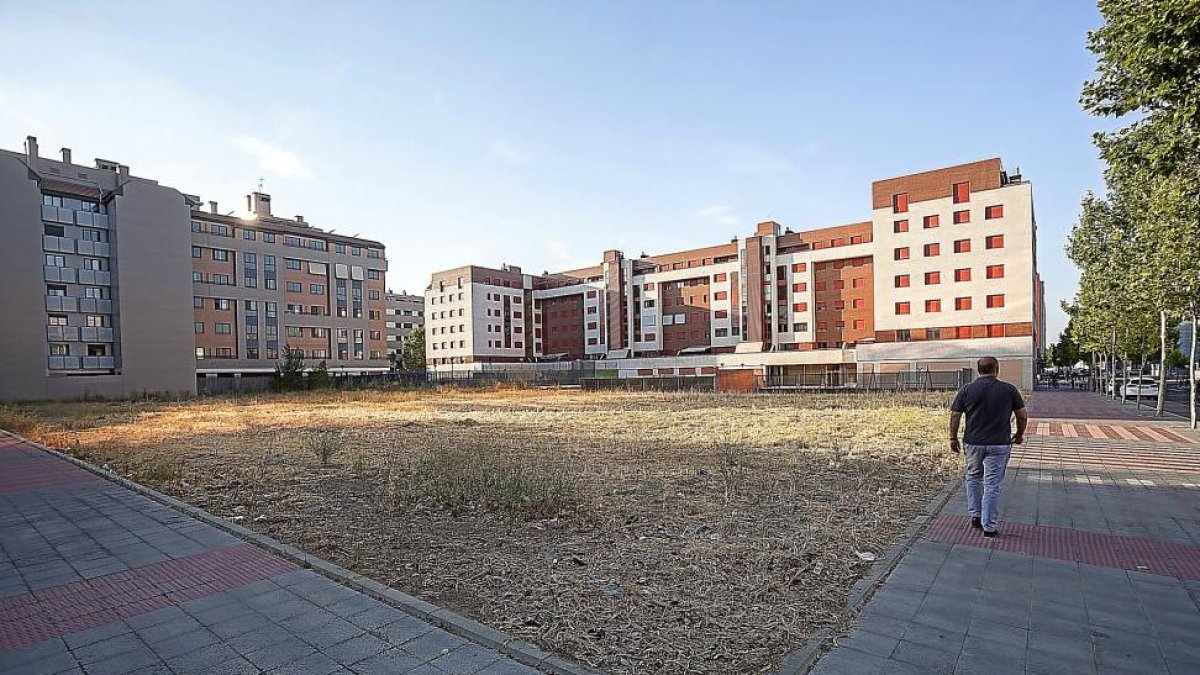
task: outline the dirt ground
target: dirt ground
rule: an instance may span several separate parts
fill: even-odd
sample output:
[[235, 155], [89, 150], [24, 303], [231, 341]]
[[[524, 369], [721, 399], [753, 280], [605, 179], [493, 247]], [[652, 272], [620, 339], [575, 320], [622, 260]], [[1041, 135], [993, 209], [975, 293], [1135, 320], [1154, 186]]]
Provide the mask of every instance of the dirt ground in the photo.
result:
[[947, 481], [958, 464], [943, 446], [946, 396], [940, 394], [744, 395], [447, 389], [421, 392], [340, 392], [201, 399], [182, 402], [91, 402], [30, 405], [0, 409], [1, 424], [403, 590], [609, 673], [767, 673], [820, 626], [836, 626], [850, 587], [869, 569], [857, 552], [881, 553]]

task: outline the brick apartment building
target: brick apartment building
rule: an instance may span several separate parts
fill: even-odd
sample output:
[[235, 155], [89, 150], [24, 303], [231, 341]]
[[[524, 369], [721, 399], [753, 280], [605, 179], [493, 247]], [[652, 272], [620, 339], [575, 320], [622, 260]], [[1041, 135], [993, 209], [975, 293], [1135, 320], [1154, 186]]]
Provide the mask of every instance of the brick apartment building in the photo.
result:
[[597, 266], [545, 275], [528, 275], [513, 265], [496, 269], [468, 266], [435, 273], [425, 294], [427, 362], [433, 368], [570, 359], [603, 359], [622, 376], [708, 374], [724, 369], [751, 370], [763, 377], [821, 373], [839, 382], [871, 373], [961, 369], [987, 353], [1001, 358], [1004, 376], [1028, 384], [1045, 337], [1043, 287], [1036, 268], [1036, 232], [1030, 183], [1006, 172], [997, 158], [874, 182], [871, 220], [795, 233], [774, 222], [759, 223], [752, 235], [722, 244], [663, 255], [627, 258], [619, 251], [606, 251]]
[[387, 356], [398, 354], [403, 344], [408, 338], [414, 329], [423, 329], [424, 323], [424, 296], [409, 294], [405, 291], [394, 293], [389, 290], [386, 294], [385, 323], [385, 336], [387, 344]]
[[86, 395], [120, 397], [148, 393], [195, 394], [198, 378], [265, 376], [272, 372], [282, 346], [304, 349], [307, 358], [324, 358], [334, 372], [367, 372], [387, 370], [383, 296], [386, 261], [381, 243], [324, 233], [302, 221], [271, 216], [269, 195], [250, 194], [247, 212], [239, 217], [217, 214], [215, 202], [202, 211], [200, 199], [132, 174], [124, 164], [98, 158], [92, 167], [72, 163], [71, 150], [63, 148], [60, 160], [41, 156], [36, 138], [28, 137], [24, 153], [0, 150], [0, 219], [5, 245], [0, 251], [0, 310], [10, 319], [0, 325], [0, 399], [72, 398]]

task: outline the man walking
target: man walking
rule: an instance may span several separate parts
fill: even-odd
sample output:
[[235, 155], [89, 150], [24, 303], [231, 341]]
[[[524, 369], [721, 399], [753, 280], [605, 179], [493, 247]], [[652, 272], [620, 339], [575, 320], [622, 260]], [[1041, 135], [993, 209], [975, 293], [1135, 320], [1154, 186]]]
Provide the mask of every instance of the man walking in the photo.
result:
[[[1024, 402], [1017, 389], [1011, 384], [998, 379], [999, 362], [993, 357], [983, 357], [977, 361], [978, 378], [959, 390], [951, 406], [950, 429], [950, 447], [953, 452], [961, 452], [958, 433], [962, 415], [966, 414], [967, 420], [963, 442], [966, 447], [966, 464], [965, 482], [968, 510], [974, 527], [982, 528], [984, 537], [994, 537], [998, 534], [997, 523], [1002, 482], [1013, 444], [1021, 444], [1028, 420]], [[1011, 435], [1011, 418], [1015, 415], [1017, 422], [1016, 435]]]

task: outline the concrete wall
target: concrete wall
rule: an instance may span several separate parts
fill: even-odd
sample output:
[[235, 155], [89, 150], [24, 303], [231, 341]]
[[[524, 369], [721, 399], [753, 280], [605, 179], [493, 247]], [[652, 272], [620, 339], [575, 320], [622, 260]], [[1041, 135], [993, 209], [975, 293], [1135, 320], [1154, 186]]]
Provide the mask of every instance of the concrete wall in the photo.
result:
[[43, 273], [42, 223], [40, 213], [41, 195], [26, 166], [16, 155], [0, 152], [0, 240], [4, 241], [0, 249], [0, 315], [6, 318], [0, 322], [0, 399], [38, 399], [46, 397], [45, 381], [48, 367], [47, 322]]
[[195, 374], [189, 218], [190, 212], [180, 191], [132, 178], [110, 205], [110, 215], [116, 225], [110, 231], [115, 251], [115, 284], [122, 359], [123, 395], [135, 395], [144, 391], [194, 394], [196, 390]]

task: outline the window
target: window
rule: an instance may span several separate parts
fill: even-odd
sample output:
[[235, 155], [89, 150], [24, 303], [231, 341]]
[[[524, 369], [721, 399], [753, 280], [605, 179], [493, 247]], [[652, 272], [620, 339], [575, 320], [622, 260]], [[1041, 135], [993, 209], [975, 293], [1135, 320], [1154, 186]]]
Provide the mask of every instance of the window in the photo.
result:
[[804, 302], [799, 303], [793, 303], [793, 311], [798, 312], [805, 312], [808, 308], [808, 304]]
[[905, 301], [895, 303], [895, 313], [898, 315], [906, 315], [910, 314], [911, 308], [909, 302]]
[[191, 247], [192, 259], [200, 259], [202, 256], [202, 251], [201, 247], [193, 246]]
[[815, 291], [821, 292], [827, 290], [827, 282], [820, 281], [815, 283]]
[[908, 329], [898, 329], [897, 332], [897, 341], [904, 342], [911, 341], [911, 331]]
[[302, 293], [302, 282], [287, 281], [286, 284], [286, 291], [289, 292]]
[[86, 315], [86, 326], [98, 328], [101, 327], [105, 327], [106, 324], [105, 315]]
[[991, 294], [986, 297], [986, 306], [989, 308], [1001, 308], [1005, 306], [1005, 298], [1004, 294]]
[[851, 280], [852, 284], [852, 288], [862, 288], [865, 282], [863, 277], [856, 277]]
[[256, 232], [252, 230], [242, 229], [243, 239], [252, 241], [256, 240]]
[[192, 271], [192, 279], [194, 283], [204, 283], [203, 273], [196, 271]]
[[896, 220], [893, 224], [893, 229], [894, 233], [901, 233], [908, 232], [909, 230], [908, 220]]
[[902, 275], [896, 275], [894, 279], [894, 287], [898, 288], [909, 287], [910, 285], [910, 276], [906, 274]]
[[1005, 274], [1005, 269], [1003, 264], [996, 265], [990, 265], [986, 267], [986, 278], [991, 279], [995, 279], [1004, 278]]
[[69, 345], [65, 343], [50, 343], [50, 354], [56, 356], [66, 356], [70, 354], [69, 349]]
[[223, 311], [227, 311], [231, 309], [231, 302], [229, 299], [221, 298], [214, 298], [214, 309]]
[[44, 224], [44, 234], [49, 236], [64, 237], [65, 235], [65, 229], [62, 225]]
[[[263, 232], [263, 239], [264, 243], [276, 243], [276, 235], [273, 233], [267, 233]], [[268, 358], [271, 358], [269, 354], [268, 353]]]
[[64, 326], [68, 325], [68, 319], [66, 315], [56, 314], [52, 314], [48, 316], [48, 325], [55, 326]]
[[965, 253], [971, 251], [971, 245], [969, 239], [965, 239], [961, 240], [956, 240], [953, 245], [955, 253]]
[[1003, 211], [1003, 205], [993, 205], [985, 208], [985, 219], [995, 219], [1002, 218], [1004, 214]]
[[212, 224], [210, 227], [210, 233], [216, 236], [221, 236], [228, 237], [232, 236], [230, 228], [226, 225]]
[[85, 270], [98, 271], [102, 271], [104, 268], [104, 264], [102, 260], [98, 258], [83, 258], [83, 267]]
[[84, 297], [91, 299], [103, 299], [105, 296], [104, 288], [100, 287], [85, 287], [84, 292]]
[[1004, 235], [991, 235], [986, 238], [985, 243], [985, 249], [995, 249], [1004, 248]]
[[66, 261], [65, 256], [60, 255], [46, 254], [45, 257], [45, 265], [49, 267], [66, 267]]
[[970, 186], [969, 182], [953, 183], [953, 203], [965, 203], [969, 201], [970, 195]]
[[371, 280], [378, 280], [381, 278], [380, 271], [373, 269], [368, 269], [367, 272], [367, 278]]
[[861, 309], [863, 306], [863, 299], [859, 298], [854, 298], [851, 302], [851, 307], [855, 309]]
[[970, 222], [970, 210], [961, 210], [953, 212], [953, 222], [956, 224], [961, 224]]
[[379, 249], [369, 248], [368, 251], [368, 258], [377, 259], [381, 258], [381, 252]]
[[713, 294], [714, 300], [721, 301], [728, 299], [728, 291], [718, 291]]
[[233, 285], [231, 276], [226, 274], [214, 274], [212, 277], [212, 283], [216, 285]]
[[928, 215], [930, 216], [925, 216], [923, 221], [924, 229], [931, 229], [939, 227], [939, 215]]
[[954, 270], [954, 278], [955, 282], [966, 282], [971, 280], [971, 272], [970, 268], [959, 268]]
[[925, 272], [924, 279], [925, 285], [935, 285], [940, 284], [940, 271]]
[[301, 261], [297, 259], [285, 259], [285, 264], [287, 269], [296, 270], [302, 269]]
[[325, 295], [325, 284], [312, 283], [310, 286], [310, 294], [317, 295]]
[[198, 233], [203, 232], [203, 226], [200, 222], [196, 221], [191, 221], [191, 232]]
[[212, 249], [212, 259], [215, 261], [228, 261], [229, 257], [229, 251], [220, 249]]
[[938, 256], [940, 253], [940, 243], [929, 243], [924, 245], [924, 256], [929, 257]]
[[941, 311], [940, 299], [929, 299], [925, 301], [925, 313], [936, 313]]
[[643, 303], [643, 308], [649, 309], [655, 307], [655, 299], [644, 299], [642, 305]]
[[194, 323], [194, 334], [203, 334], [205, 331], [205, 323], [198, 321]]
[[380, 300], [380, 292], [377, 290], [368, 290], [368, 299], [373, 300]]
[[85, 228], [81, 228], [81, 239], [86, 241], [97, 242], [102, 242], [104, 239], [100, 230]]
[[807, 269], [807, 263], [802, 262], [792, 264], [792, 272], [805, 272]]
[[302, 241], [300, 237], [288, 235], [284, 235], [284, 245], [294, 247], [301, 247]]
[[894, 260], [902, 260], [909, 259], [910, 255], [909, 248], [907, 247], [900, 247], [894, 249]]
[[972, 297], [957, 297], [955, 300], [955, 309], [961, 311], [970, 310], [972, 307]]
[[892, 201], [893, 211], [896, 213], [903, 213], [908, 211], [908, 193], [899, 193], [892, 196]]

